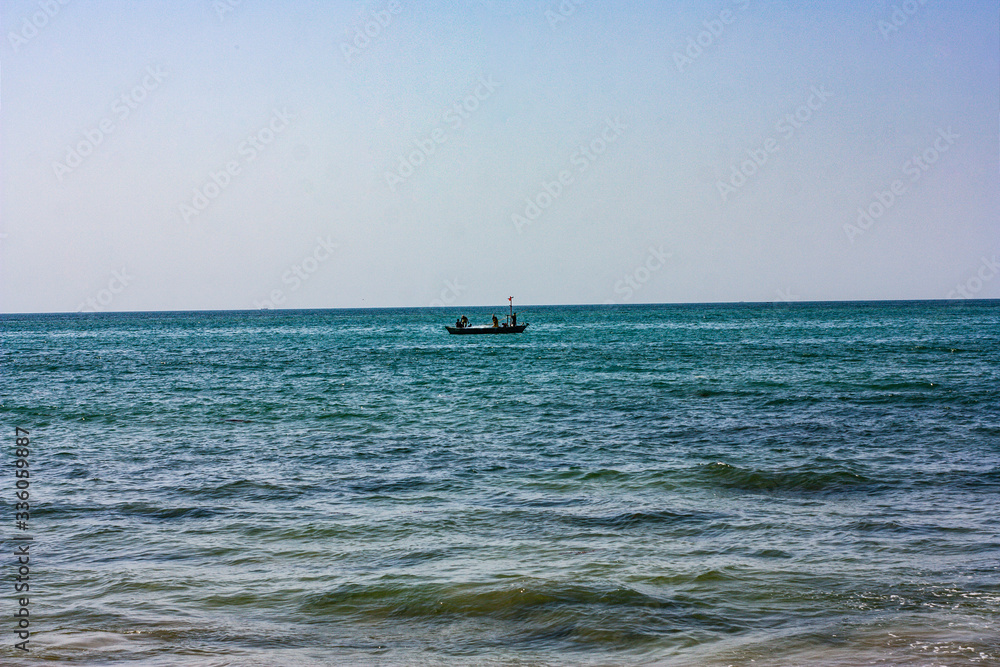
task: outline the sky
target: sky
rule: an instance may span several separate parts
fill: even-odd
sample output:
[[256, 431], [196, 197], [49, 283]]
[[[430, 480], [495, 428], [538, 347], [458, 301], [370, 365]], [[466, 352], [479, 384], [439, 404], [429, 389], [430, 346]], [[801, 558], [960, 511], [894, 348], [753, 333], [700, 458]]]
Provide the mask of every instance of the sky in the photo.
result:
[[612, 3], [587, 0], [347, 1], [175, 0], [167, 1], [3, 0], [0, 17], [0, 313], [500, 305], [564, 304], [999, 298], [1000, 290], [1000, 4], [993, 0], [907, 0], [823, 3], [741, 0]]

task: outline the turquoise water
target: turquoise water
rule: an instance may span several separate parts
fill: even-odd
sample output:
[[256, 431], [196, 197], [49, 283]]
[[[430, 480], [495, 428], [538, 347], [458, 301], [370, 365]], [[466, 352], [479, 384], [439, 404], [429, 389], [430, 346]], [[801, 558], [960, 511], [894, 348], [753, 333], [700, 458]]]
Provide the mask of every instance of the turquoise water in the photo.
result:
[[[1000, 653], [1000, 302], [520, 308], [527, 333], [511, 336], [449, 336], [444, 330], [461, 312], [441, 310], [294, 311], [8, 316], [0, 317], [0, 394], [8, 463], [0, 485], [6, 519], [4, 553], [12, 553], [15, 425], [31, 431], [32, 631], [30, 660], [14, 647], [13, 592], [5, 596], [0, 658], [6, 665], [62, 660], [82, 664], [205, 665], [343, 664], [998, 665]], [[492, 310], [465, 309], [473, 322], [485, 322]], [[16, 570], [9, 555], [0, 564], [6, 579]]]

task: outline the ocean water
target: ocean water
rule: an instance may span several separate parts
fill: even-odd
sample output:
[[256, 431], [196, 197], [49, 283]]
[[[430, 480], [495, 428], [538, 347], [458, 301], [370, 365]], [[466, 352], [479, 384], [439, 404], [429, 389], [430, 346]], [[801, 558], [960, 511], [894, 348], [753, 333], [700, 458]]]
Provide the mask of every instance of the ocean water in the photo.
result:
[[[1, 664], [158, 665], [999, 665], [1000, 656], [1000, 302], [521, 307], [518, 318], [531, 324], [522, 336], [449, 336], [443, 329], [462, 312], [435, 309], [38, 315], [0, 316], [0, 395], [4, 445], [0, 577], [14, 579], [14, 426], [31, 431], [31, 652], [16, 650], [15, 594], [8, 587], [0, 614]], [[470, 320], [484, 323], [492, 310], [468, 308]]]

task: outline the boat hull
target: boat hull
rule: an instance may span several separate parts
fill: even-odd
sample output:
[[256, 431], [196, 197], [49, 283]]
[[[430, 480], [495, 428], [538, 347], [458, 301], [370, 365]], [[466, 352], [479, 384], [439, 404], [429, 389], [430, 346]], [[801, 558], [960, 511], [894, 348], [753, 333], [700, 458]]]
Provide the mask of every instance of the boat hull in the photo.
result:
[[487, 334], [505, 334], [522, 333], [529, 324], [503, 327], [464, 327], [462, 328], [450, 326], [446, 326], [447, 331], [451, 334], [462, 335]]

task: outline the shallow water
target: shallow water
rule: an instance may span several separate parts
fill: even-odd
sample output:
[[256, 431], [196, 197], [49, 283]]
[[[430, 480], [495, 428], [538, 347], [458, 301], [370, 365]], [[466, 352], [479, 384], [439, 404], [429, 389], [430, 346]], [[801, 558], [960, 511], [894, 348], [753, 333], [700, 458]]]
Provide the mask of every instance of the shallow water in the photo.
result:
[[[528, 332], [515, 336], [448, 336], [443, 327], [460, 313], [428, 309], [2, 316], [0, 324], [2, 411], [11, 446], [15, 424], [32, 432], [32, 660], [161, 665], [418, 664], [912, 665], [1000, 665], [1000, 303], [968, 302], [521, 308]], [[10, 624], [0, 656], [12, 664], [23, 661]], [[10, 463], [3, 508], [13, 523], [13, 467]], [[473, 322], [486, 322], [491, 310], [466, 309]]]

